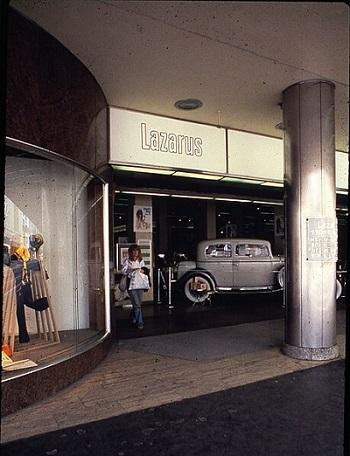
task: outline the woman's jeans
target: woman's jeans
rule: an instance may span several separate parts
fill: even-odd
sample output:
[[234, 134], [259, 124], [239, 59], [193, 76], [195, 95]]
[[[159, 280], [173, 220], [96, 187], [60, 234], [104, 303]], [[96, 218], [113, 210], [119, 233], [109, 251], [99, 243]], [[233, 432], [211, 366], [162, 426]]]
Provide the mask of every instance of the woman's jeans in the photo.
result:
[[144, 289], [132, 289], [132, 290], [128, 290], [128, 293], [130, 297], [133, 308], [133, 317], [135, 320], [137, 325], [143, 325], [143, 317], [141, 307], [143, 296]]

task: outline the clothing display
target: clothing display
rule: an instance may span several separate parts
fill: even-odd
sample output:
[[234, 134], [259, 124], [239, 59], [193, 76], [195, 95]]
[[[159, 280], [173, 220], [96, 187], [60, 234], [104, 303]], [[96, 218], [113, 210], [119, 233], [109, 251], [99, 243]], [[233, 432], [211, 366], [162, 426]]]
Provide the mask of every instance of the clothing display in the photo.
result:
[[27, 286], [22, 286], [23, 268], [23, 261], [19, 259], [16, 255], [12, 255], [11, 258], [10, 266], [13, 272], [15, 280], [15, 290], [17, 301], [17, 308], [16, 308], [18, 328], [19, 332], [19, 343], [26, 343], [30, 340], [26, 325], [25, 313], [24, 306], [26, 300], [32, 300], [31, 291]]
[[17, 305], [16, 292], [15, 288], [16, 288], [15, 276], [11, 268], [7, 265], [3, 265], [3, 295], [2, 318], [2, 344], [7, 345], [11, 348], [11, 352], [15, 351], [14, 350], [15, 335], [16, 319], [16, 309]]
[[55, 321], [53, 311], [52, 311], [50, 294], [48, 288], [47, 273], [41, 260], [31, 260], [30, 271], [30, 278], [34, 300], [33, 301], [33, 307], [35, 310], [37, 327], [39, 336], [46, 341], [55, 342], [60, 342], [60, 340]]
[[13, 254], [10, 257], [4, 256], [4, 260], [8, 263], [3, 265], [4, 276], [3, 285], [3, 315], [2, 338], [3, 344], [8, 344], [13, 351], [14, 346], [16, 327], [16, 316], [18, 325], [18, 342], [21, 344], [30, 343], [30, 338], [27, 328], [26, 321], [25, 306], [34, 309], [38, 336], [46, 342], [55, 343], [60, 342], [59, 336], [56, 326], [50, 300], [51, 300], [47, 282], [48, 276], [41, 259], [37, 259], [37, 250], [43, 244], [43, 239], [41, 235], [32, 235], [31, 250], [22, 245], [12, 249]]

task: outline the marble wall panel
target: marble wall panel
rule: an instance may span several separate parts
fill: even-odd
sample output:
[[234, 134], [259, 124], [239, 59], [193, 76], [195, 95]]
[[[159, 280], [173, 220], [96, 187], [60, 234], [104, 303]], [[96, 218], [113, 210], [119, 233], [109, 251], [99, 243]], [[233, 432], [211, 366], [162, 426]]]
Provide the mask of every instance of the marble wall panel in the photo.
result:
[[6, 382], [2, 382], [1, 387], [1, 416], [5, 416], [23, 408], [37, 401], [42, 400], [48, 397], [76, 381], [97, 366], [105, 357], [109, 351], [112, 343], [112, 337], [108, 336], [104, 341], [90, 349], [60, 363], [49, 366], [45, 369], [41, 369], [33, 372], [27, 375], [16, 377]]
[[6, 135], [27, 142], [43, 147], [73, 159], [93, 170], [99, 168], [108, 162], [107, 149], [107, 103], [100, 86], [85, 66], [57, 40], [45, 31], [10, 8], [8, 23], [7, 85], [6, 122]]

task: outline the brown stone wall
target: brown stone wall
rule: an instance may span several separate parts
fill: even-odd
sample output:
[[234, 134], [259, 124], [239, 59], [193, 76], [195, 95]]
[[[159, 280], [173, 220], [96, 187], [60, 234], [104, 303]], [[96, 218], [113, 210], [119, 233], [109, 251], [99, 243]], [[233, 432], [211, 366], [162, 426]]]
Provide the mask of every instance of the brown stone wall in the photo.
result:
[[45, 31], [10, 8], [8, 22], [7, 88], [6, 131], [7, 136], [40, 146], [71, 158], [97, 171], [108, 162], [107, 149], [107, 104], [104, 94], [93, 76], [81, 62], [60, 43]]
[[16, 377], [6, 382], [2, 382], [1, 387], [1, 417], [15, 412], [35, 402], [45, 399], [78, 380], [98, 365], [103, 360], [110, 350], [112, 343], [112, 337], [110, 335], [101, 342], [92, 348], [73, 357], [56, 364], [51, 365], [44, 369], [37, 370], [27, 375]]

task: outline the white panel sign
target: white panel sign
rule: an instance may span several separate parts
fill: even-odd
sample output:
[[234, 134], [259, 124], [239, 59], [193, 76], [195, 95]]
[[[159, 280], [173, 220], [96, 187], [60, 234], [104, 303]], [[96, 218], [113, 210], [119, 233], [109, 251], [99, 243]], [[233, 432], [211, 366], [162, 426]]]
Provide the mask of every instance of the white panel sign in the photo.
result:
[[168, 167], [174, 169], [184, 169], [226, 174], [226, 156], [225, 129], [146, 114], [128, 111], [110, 107], [110, 164], [126, 164]]
[[311, 261], [326, 261], [337, 262], [337, 222], [336, 218], [306, 218], [307, 236], [307, 256], [306, 260]]
[[279, 139], [243, 132], [228, 130], [228, 172], [235, 175], [255, 178], [270, 179], [283, 181], [284, 168], [283, 147], [283, 141]]
[[336, 151], [336, 187], [340, 189], [347, 189], [348, 187], [349, 162], [349, 154], [344, 152]]

